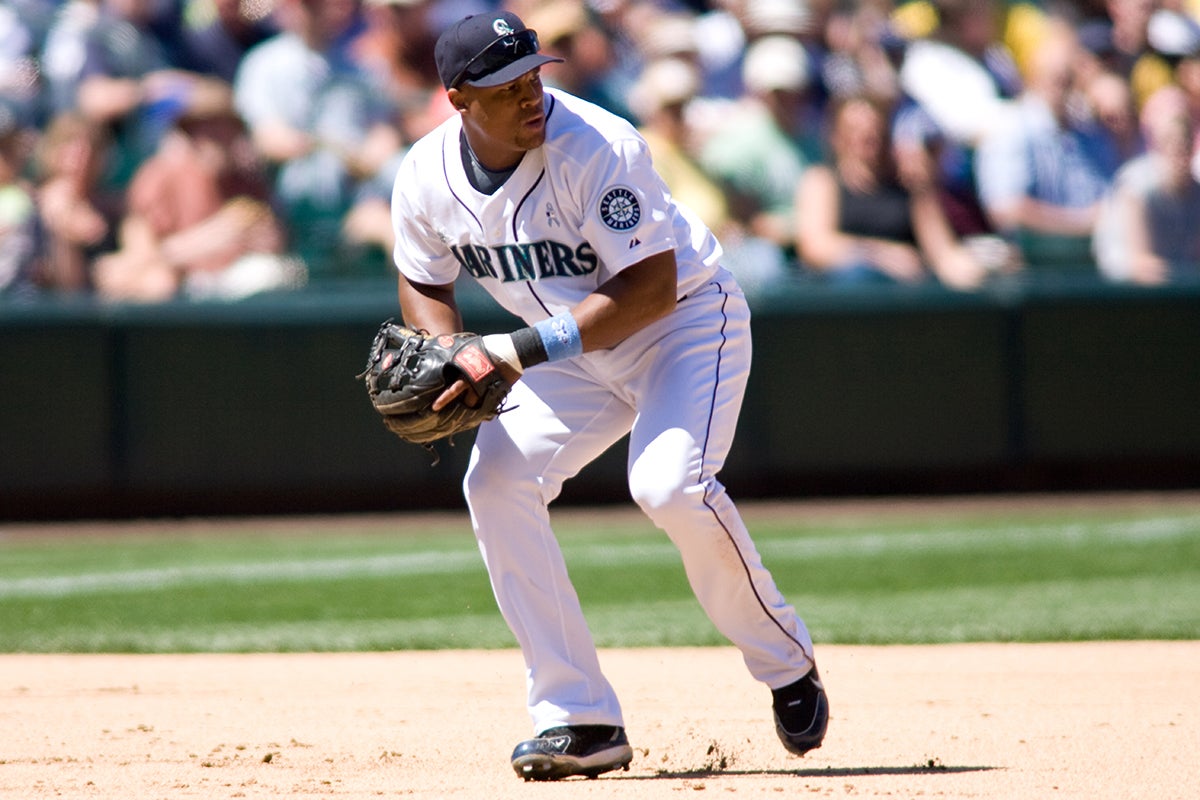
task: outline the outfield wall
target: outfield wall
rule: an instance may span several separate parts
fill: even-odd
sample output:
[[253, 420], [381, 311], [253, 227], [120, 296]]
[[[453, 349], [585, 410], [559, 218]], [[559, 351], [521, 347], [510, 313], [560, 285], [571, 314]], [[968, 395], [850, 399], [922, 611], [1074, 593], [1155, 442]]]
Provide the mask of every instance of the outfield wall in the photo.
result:
[[[972, 295], [932, 288], [832, 290], [798, 283], [753, 296], [755, 361], [737, 442], [722, 477], [742, 497], [909, 492], [1179, 488], [1200, 486], [1200, 287], [1146, 290], [1058, 281], [1006, 286]], [[394, 284], [383, 281], [317, 288], [223, 305], [102, 306], [86, 299], [0, 306], [0, 519], [387, 510], [462, 506], [458, 489], [470, 441], [445, 449], [436, 468], [426, 453], [385, 432], [356, 377], [378, 323], [397, 312]], [[625, 499], [623, 451], [616, 447], [567, 487], [563, 502], [603, 502]], [[469, 326], [481, 332], [508, 329], [516, 323], [475, 291], [462, 297]]]

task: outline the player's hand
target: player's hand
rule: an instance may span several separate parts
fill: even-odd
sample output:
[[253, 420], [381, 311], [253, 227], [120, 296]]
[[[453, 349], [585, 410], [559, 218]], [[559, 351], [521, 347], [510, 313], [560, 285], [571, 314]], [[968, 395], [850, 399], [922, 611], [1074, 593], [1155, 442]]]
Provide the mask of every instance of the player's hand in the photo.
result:
[[501, 374], [510, 385], [515, 384], [521, 377], [523, 373], [523, 367], [516, 351], [512, 337], [508, 334], [488, 334], [483, 337], [484, 346], [492, 360], [496, 365]]
[[460, 378], [453, 382], [433, 403], [431, 407], [433, 411], [440, 411], [461, 395], [465, 395], [463, 401], [465, 405], [472, 408], [477, 407], [479, 402], [479, 397], [471, 388], [467, 381]]

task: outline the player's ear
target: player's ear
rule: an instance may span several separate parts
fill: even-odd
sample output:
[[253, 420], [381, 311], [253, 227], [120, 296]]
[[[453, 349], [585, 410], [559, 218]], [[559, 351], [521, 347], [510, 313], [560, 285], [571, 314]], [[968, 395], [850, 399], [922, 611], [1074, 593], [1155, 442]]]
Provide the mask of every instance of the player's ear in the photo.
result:
[[452, 88], [448, 90], [448, 99], [454, 109], [459, 112], [467, 111], [469, 102], [464, 92], [457, 88]]

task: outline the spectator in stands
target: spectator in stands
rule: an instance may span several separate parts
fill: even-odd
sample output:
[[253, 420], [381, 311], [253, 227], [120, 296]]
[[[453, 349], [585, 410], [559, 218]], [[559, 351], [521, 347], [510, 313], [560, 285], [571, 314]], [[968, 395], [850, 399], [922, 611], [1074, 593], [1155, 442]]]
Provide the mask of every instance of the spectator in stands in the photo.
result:
[[675, 199], [696, 213], [706, 225], [724, 241], [727, 233], [736, 230], [724, 193], [718, 183], [704, 171], [695, 158], [697, 142], [687, 118], [689, 103], [696, 98], [700, 85], [699, 70], [693, 62], [675, 57], [655, 59], [647, 65], [630, 95], [630, 105], [640, 122], [639, 131], [647, 141], [656, 167]]
[[636, 118], [629, 106], [627, 96], [629, 87], [618, 69], [616, 39], [591, 16], [585, 0], [539, 0], [514, 4], [516, 11], [529, 27], [537, 31], [544, 53], [562, 58], [564, 62], [545, 65], [542, 74], [545, 85], [561, 88], [636, 123]]
[[[1154, 91], [1172, 81], [1169, 63], [1151, 45], [1149, 32], [1151, 19], [1162, 4], [1161, 0], [1103, 0], [1102, 13], [1074, 22], [1081, 41], [1084, 45], [1078, 65], [1083, 69], [1111, 72], [1123, 79], [1130, 86], [1135, 103], [1139, 107]], [[1097, 62], [1089, 67], [1089, 61]]]
[[899, 95], [898, 65], [903, 53], [903, 41], [897, 34], [888, 18], [892, 3], [886, 0], [882, 2], [862, 2], [835, 8], [826, 26], [825, 39], [828, 45], [828, 52], [823, 61], [823, 80], [832, 97], [868, 96], [890, 105], [897, 102]]
[[725, 109], [721, 120], [699, 150], [699, 162], [706, 172], [719, 180], [727, 195], [734, 218], [754, 237], [772, 243], [788, 261], [794, 260], [794, 191], [802, 173], [820, 151], [820, 132], [803, 128], [811, 120], [805, 113], [807, 92], [811, 81], [807, 52], [795, 36], [776, 34], [756, 39], [747, 50], [742, 69], [746, 96]]
[[1173, 82], [1182, 89], [1185, 95], [1196, 140], [1192, 169], [1195, 177], [1200, 180], [1200, 8], [1193, 2], [1188, 6], [1192, 12], [1186, 15], [1183, 10], [1160, 9], [1152, 19], [1149, 31], [1151, 43], [1173, 63]]
[[1090, 239], [1100, 204], [1119, 165], [1119, 155], [1110, 134], [1092, 121], [1073, 118], [1069, 111], [1079, 46], [1072, 30], [1062, 25], [1050, 36], [1031, 60], [1028, 88], [1012, 111], [979, 145], [976, 165], [980, 195], [987, 213], [995, 228], [1019, 243], [1025, 263], [1032, 267], [1095, 268]]
[[236, 109], [247, 123], [258, 152], [275, 172], [274, 192], [289, 231], [291, 248], [303, 258], [314, 277], [355, 273], [355, 260], [347, 255], [341, 227], [362, 183], [376, 177], [404, 146], [392, 100], [380, 92], [365, 68], [354, 60], [354, 44], [363, 24], [359, 0], [281, 0], [278, 11], [282, 32], [250, 50], [243, 59], [234, 81]]
[[1141, 118], [1149, 148], [1146, 154], [1129, 162], [1118, 172], [1113, 189], [1098, 219], [1094, 236], [1097, 263], [1103, 275], [1113, 281], [1155, 285], [1183, 279], [1196, 281], [1200, 276], [1200, 183], [1190, 168], [1195, 149], [1195, 130], [1185, 94], [1178, 86], [1166, 86], [1147, 99]]
[[281, 226], [269, 204], [269, 185], [239, 117], [230, 113], [223, 115], [182, 116], [163, 139], [157, 153], [138, 168], [128, 191], [128, 209], [119, 226], [119, 250], [95, 259], [94, 282], [97, 294], [106, 300], [156, 302], [178, 297], [236, 299], [265, 290], [296, 287], [305, 277], [295, 260], [283, 257], [284, 240]]
[[[728, 4], [736, 8], [748, 46], [762, 37], [781, 35], [796, 38], [804, 47], [809, 78], [806, 94], [810, 109], [821, 112], [832, 88], [825, 83], [828, 76], [826, 60], [832, 50], [828, 36], [830, 23], [838, 4], [829, 0], [736, 0]], [[811, 161], [821, 155], [815, 151], [807, 151]], [[819, 130], [819, 124], [812, 124], [811, 129]], [[819, 135], [813, 144], [819, 144]]]
[[1200, 45], [1196, 50], [1180, 60], [1176, 68], [1177, 84], [1184, 90], [1187, 96], [1190, 115], [1196, 134], [1196, 153], [1193, 159], [1192, 169], [1193, 175], [1200, 179]]
[[[948, 138], [923, 108], [909, 101], [901, 100], [899, 109], [893, 116], [892, 130], [894, 155], [898, 172], [904, 185], [926, 187], [938, 197], [941, 215], [945, 217], [953, 235], [973, 256], [974, 260], [984, 272], [992, 274], [1013, 273], [1021, 268], [1022, 258], [1019, 249], [996, 232], [982, 207], [974, 176], [974, 148], [967, 148]], [[972, 280], [956, 281], [948, 274], [942, 278], [952, 285], [961, 283], [972, 284]]]
[[15, 114], [0, 105], [0, 296], [15, 296], [33, 292], [36, 266], [40, 251], [40, 235], [34, 188], [23, 173], [32, 141], [32, 131], [19, 123]]
[[232, 83], [242, 58], [248, 50], [278, 32], [278, 27], [270, 13], [270, 3], [255, 3], [244, 0], [205, 0], [199, 3], [194, 0], [190, 4], [195, 11], [187, 20], [181, 34], [184, 49], [183, 66], [197, 73], [218, 77], [228, 84]]
[[779, 248], [772, 243], [752, 236], [731, 214], [725, 194], [720, 184], [701, 167], [696, 158], [697, 138], [688, 119], [691, 102], [697, 101], [701, 77], [694, 61], [673, 57], [655, 59], [646, 66], [629, 97], [630, 107], [642, 123], [638, 129], [646, 140], [658, 171], [676, 201], [696, 214], [721, 239], [727, 265], [747, 290], [753, 290], [787, 276], [790, 271]]
[[45, 107], [40, 65], [38, 59], [43, 40], [54, 10], [50, 0], [10, 0], [0, 7], [0, 113], [7, 112], [17, 124], [23, 127], [36, 127], [44, 122]]
[[432, 94], [443, 94], [433, 52], [439, 30], [438, 0], [364, 0], [364, 30], [356, 36], [352, 48], [354, 61], [378, 82], [382, 91], [390, 96], [405, 111], [426, 106]]
[[911, 190], [902, 184], [890, 149], [887, 110], [868, 97], [848, 97], [832, 102], [829, 135], [832, 163], [809, 166], [796, 188], [797, 247], [802, 263], [837, 284], [918, 283], [935, 276], [953, 288], [972, 289], [982, 282], [986, 273], [967, 250], [959, 244], [945, 216], [932, 182], [914, 183]]
[[[155, 29], [158, 10], [153, 0], [101, 0], [96, 16], [82, 34], [83, 51], [74, 74], [66, 70], [67, 86], [73, 84], [76, 92], [67, 100], [88, 119], [111, 127], [116, 145], [110, 178], [118, 188], [124, 186], [140, 162], [153, 153], [174, 116], [181, 110], [191, 113], [220, 113], [231, 107], [231, 93], [227, 82], [179, 68], [177, 43], [164, 40]], [[59, 54], [61, 63], [70, 59], [70, 53]]]
[[[627, 0], [583, 0], [588, 22], [580, 38], [569, 43], [572, 49], [584, 48], [583, 56], [592, 64], [603, 65], [604, 73], [596, 96], [602, 106], [636, 123], [624, 99], [648, 62], [672, 56], [692, 58], [696, 55], [695, 24], [696, 11], [671, 3], [633, 2]], [[516, 13], [524, 19], [531, 17], [540, 24], [540, 0], [519, 0], [513, 7]], [[554, 70], [548, 68], [543, 75], [553, 85]], [[555, 24], [548, 33], [554, 38]]]
[[1131, 89], [1128, 82], [1115, 73], [1101, 72], [1081, 86], [1080, 101], [1087, 106], [1079, 113], [1091, 116], [1105, 129], [1115, 145], [1119, 161], [1124, 162], [1142, 153], [1145, 148]]
[[1016, 249], [999, 238], [980, 201], [974, 166], [976, 149], [983, 136], [996, 125], [1021, 89], [1021, 78], [1014, 59], [1002, 38], [1001, 5], [995, 0], [936, 0], [926, 7], [935, 17], [930, 30], [915, 29], [912, 23], [894, 22], [899, 30], [912, 38], [903, 49], [899, 78], [902, 95], [893, 119], [892, 134], [899, 171], [915, 180], [933, 181], [955, 235], [974, 249], [977, 260], [995, 270], [1010, 270], [1019, 259]]
[[918, 37], [907, 45], [900, 70], [899, 80], [902, 91], [927, 113], [942, 135], [958, 145], [972, 149], [1006, 112], [1010, 100], [1020, 91], [1022, 83], [1016, 65], [1001, 38], [1001, 6], [999, 0], [934, 0], [938, 23], [930, 35]]
[[394, 246], [394, 234], [390, 214], [390, 202], [394, 173], [409, 144], [447, 118], [452, 112], [434, 67], [433, 49], [437, 34], [437, 0], [363, 0], [361, 29], [355, 31], [347, 48], [348, 58], [367, 83], [394, 108], [395, 146], [392, 156], [370, 174], [355, 178], [338, 236], [341, 240], [334, 258], [354, 265], [357, 272], [386, 274], [390, 269], [390, 255]]
[[47, 29], [39, 54], [40, 74], [45, 94], [44, 103], [46, 116], [51, 117], [61, 113], [77, 111], [77, 97], [84, 58], [93, 29], [97, 26], [100, 14], [100, 0], [68, 0], [62, 3]]
[[50, 290], [77, 293], [91, 290], [90, 266], [94, 256], [115, 247], [115, 226], [122, 209], [120, 196], [102, 181], [112, 149], [111, 137], [107, 128], [77, 113], [67, 112], [54, 117], [41, 137], [36, 154], [37, 205], [45, 235], [45, 249], [39, 282]]

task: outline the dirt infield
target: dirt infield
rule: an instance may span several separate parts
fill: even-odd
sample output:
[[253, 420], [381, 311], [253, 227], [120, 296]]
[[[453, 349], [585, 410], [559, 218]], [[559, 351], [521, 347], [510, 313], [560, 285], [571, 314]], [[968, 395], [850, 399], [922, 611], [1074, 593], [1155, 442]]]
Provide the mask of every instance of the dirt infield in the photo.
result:
[[750, 679], [733, 648], [605, 650], [601, 658], [622, 699], [635, 756], [631, 771], [552, 784], [523, 783], [506, 763], [513, 744], [528, 735], [520, 657], [516, 650], [277, 655], [0, 655], [0, 798], [50, 797], [149, 800], [161, 798], [404, 797], [504, 800], [511, 798], [676, 798], [692, 796], [929, 798], [1179, 800], [1200, 796], [1200, 642], [861, 647], [817, 645], [823, 677], [831, 695], [832, 719], [825, 747], [800, 760], [786, 754], [773, 736], [765, 690]]

